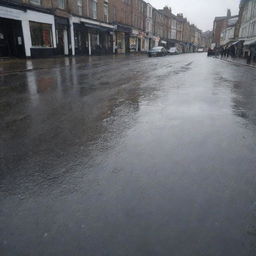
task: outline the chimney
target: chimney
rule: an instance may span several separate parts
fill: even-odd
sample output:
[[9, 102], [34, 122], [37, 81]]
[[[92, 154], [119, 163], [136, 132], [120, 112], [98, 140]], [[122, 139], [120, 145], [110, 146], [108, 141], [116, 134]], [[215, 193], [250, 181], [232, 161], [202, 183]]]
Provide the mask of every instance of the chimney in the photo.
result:
[[229, 8], [227, 11], [227, 18], [231, 18], [231, 10]]

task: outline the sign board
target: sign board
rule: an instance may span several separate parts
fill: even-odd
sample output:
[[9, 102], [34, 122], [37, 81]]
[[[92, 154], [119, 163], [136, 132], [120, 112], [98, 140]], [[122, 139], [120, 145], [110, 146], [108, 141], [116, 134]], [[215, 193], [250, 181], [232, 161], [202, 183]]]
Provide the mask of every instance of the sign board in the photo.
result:
[[0, 17], [5, 18], [12, 19], [21, 20], [23, 15], [23, 12], [19, 10], [3, 7], [1, 5], [0, 12]]

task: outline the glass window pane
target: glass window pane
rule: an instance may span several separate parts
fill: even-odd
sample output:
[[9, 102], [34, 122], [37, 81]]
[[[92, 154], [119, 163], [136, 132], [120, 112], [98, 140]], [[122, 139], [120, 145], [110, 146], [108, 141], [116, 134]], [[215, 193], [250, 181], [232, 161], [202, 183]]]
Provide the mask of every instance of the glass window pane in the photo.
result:
[[53, 46], [52, 41], [52, 27], [50, 24], [46, 24], [34, 22], [30, 22], [30, 28], [32, 44], [33, 47], [51, 47]]

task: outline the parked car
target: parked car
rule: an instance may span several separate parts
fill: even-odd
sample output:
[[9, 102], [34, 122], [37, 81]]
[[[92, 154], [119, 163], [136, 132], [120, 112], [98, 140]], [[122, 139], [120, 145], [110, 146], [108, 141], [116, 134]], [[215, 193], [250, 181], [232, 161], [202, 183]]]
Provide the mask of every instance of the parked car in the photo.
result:
[[204, 51], [204, 49], [203, 48], [199, 48], [198, 51], [199, 53], [203, 53]]
[[151, 49], [148, 53], [148, 56], [151, 57], [155, 57], [166, 56], [168, 54], [166, 49], [164, 47], [158, 46], [160, 47], [155, 47]]
[[168, 50], [168, 54], [172, 55], [176, 55], [181, 53], [177, 47], [172, 47]]

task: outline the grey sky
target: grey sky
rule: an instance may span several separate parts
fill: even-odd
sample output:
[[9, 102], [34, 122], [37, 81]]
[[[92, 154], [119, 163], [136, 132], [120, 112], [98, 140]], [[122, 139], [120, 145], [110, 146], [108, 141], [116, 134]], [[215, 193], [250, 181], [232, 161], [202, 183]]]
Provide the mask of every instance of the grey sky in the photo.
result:
[[195, 24], [204, 31], [208, 30], [212, 30], [213, 22], [215, 16], [222, 16], [226, 14], [228, 8], [230, 8], [232, 12], [232, 15], [238, 14], [240, 0], [145, 0], [152, 4], [155, 8], [160, 9], [166, 5], [172, 8], [174, 14], [183, 13], [187, 17], [190, 22]]

